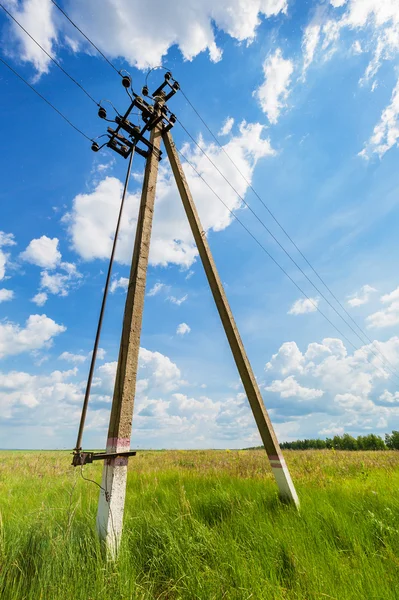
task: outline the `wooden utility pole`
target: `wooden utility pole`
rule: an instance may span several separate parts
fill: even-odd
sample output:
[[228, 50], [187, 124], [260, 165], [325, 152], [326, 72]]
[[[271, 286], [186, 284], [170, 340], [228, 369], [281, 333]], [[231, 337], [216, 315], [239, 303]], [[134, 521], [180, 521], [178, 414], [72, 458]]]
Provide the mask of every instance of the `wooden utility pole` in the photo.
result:
[[171, 134], [167, 132], [163, 137], [167, 153], [182, 201], [217, 308], [238, 370], [261, 437], [279, 488], [279, 492], [282, 499], [299, 506], [299, 501], [287, 467], [266, 409], [257, 383], [242, 342], [213, 259], [207, 240], [205, 231], [202, 226], [185, 177]]
[[[150, 243], [161, 139], [161, 123], [152, 129], [150, 139], [153, 149], [147, 158], [131, 268], [124, 315], [120, 348], [106, 449], [107, 454], [129, 451], [138, 365], [140, 341]], [[105, 544], [108, 555], [113, 559], [116, 555], [119, 547], [122, 530], [127, 476], [127, 466], [128, 458], [122, 456], [105, 460], [97, 516], [97, 529], [100, 538]]]

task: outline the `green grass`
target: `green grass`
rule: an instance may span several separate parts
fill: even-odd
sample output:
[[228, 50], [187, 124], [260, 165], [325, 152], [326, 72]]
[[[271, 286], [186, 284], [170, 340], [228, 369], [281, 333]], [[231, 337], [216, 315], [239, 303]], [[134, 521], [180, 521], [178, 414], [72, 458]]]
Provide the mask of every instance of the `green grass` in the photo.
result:
[[[338, 452], [328, 451], [284, 452], [301, 500], [301, 513], [280, 503], [265, 455], [262, 451], [184, 451], [142, 452], [130, 461], [124, 536], [118, 562], [108, 564], [103, 560], [94, 530], [98, 487], [81, 479], [80, 472], [69, 466], [70, 457], [67, 453], [1, 452], [0, 483], [0, 600], [27, 600], [234, 599], [368, 599], [399, 599], [399, 452]], [[85, 475], [100, 481], [101, 464], [85, 467]]]

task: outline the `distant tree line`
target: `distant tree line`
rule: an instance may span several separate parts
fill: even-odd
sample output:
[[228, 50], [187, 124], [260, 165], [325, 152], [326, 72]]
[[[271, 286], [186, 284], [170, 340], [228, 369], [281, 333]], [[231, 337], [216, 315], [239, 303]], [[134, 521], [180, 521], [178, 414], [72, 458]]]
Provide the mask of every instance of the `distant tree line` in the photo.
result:
[[311, 449], [317, 449], [354, 450], [399, 450], [399, 431], [392, 431], [392, 434], [385, 434], [385, 440], [376, 434], [360, 435], [356, 438], [348, 434], [343, 434], [342, 436], [336, 435], [332, 438], [320, 439], [306, 439], [280, 443], [282, 449], [302, 450]]

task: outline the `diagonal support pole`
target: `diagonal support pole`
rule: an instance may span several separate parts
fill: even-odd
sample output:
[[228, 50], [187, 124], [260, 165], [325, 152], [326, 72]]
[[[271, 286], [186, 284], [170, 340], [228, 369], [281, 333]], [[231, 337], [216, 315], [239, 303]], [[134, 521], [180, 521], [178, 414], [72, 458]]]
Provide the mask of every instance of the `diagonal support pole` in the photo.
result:
[[[138, 364], [146, 279], [159, 159], [159, 150], [161, 142], [161, 126], [152, 128], [150, 141], [154, 149], [147, 158], [131, 268], [124, 315], [120, 348], [106, 448], [107, 453], [129, 451]], [[127, 468], [128, 458], [123, 456], [105, 460], [97, 516], [97, 530], [110, 558], [115, 558], [119, 548], [122, 531], [127, 477]]]
[[299, 500], [287, 466], [284, 459], [271, 422], [264, 404], [263, 399], [247, 356], [235, 322], [219, 276], [207, 241], [206, 234], [202, 226], [181, 165], [171, 134], [167, 131], [163, 136], [164, 143], [181, 198], [217, 308], [238, 370], [259, 431], [277, 483], [281, 499], [289, 502], [299, 507]]

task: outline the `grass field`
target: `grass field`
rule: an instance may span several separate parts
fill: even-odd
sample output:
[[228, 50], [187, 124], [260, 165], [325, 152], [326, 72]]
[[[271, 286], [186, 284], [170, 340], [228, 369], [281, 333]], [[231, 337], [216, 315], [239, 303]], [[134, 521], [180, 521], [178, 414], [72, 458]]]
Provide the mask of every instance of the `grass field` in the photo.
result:
[[[70, 455], [62, 452], [1, 452], [0, 481], [0, 600], [19, 600], [242, 599], [385, 599], [399, 599], [399, 452], [338, 452], [328, 451], [286, 451], [285, 455], [301, 500], [301, 513], [279, 503], [274, 482], [263, 451], [178, 451], [142, 452], [130, 460], [124, 538], [117, 563], [104, 564], [94, 531], [98, 487], [81, 479], [80, 471], [69, 466]], [[101, 464], [85, 466], [85, 475], [100, 481]]]

